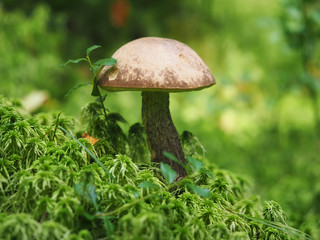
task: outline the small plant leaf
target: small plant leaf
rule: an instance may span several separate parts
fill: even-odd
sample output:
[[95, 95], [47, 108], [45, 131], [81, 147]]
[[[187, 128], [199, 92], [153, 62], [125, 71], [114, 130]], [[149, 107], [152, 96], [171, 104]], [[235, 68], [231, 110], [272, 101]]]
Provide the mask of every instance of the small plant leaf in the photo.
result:
[[175, 181], [177, 175], [176, 171], [173, 170], [168, 164], [161, 162], [160, 165], [161, 171], [165, 178], [169, 183], [171, 183]]
[[169, 159], [175, 162], [186, 169], [186, 165], [180, 160], [175, 156], [173, 154], [166, 151], [163, 151], [163, 155]]
[[96, 188], [94, 184], [88, 183], [80, 182], [75, 184], [74, 189], [76, 193], [77, 194], [82, 197], [90, 201], [90, 203], [92, 203], [96, 210], [98, 210], [97, 197], [98, 199], [96, 192], [95, 193], [95, 188]]
[[137, 186], [140, 188], [145, 189], [150, 188], [154, 188], [154, 189], [158, 188], [158, 186], [152, 182], [147, 180], [142, 182]]
[[95, 77], [93, 82], [93, 86], [92, 90], [91, 95], [96, 97], [100, 95], [99, 89], [97, 83], [97, 77]]
[[207, 169], [204, 169], [203, 172], [208, 176], [211, 178], [214, 178], [214, 176], [212, 172]]
[[70, 95], [73, 91], [81, 87], [87, 86], [93, 84], [91, 83], [83, 83], [85, 84], [80, 84], [70, 89], [65, 96], [66, 97]]
[[[93, 64], [92, 71], [94, 75], [94, 76], [98, 76], [103, 66], [112, 66], [116, 64], [117, 62], [117, 60], [113, 58], [104, 58], [106, 59], [102, 59], [98, 60]], [[111, 68], [107, 70], [107, 72], [111, 72], [114, 68], [115, 67], [111, 67]]]
[[202, 162], [193, 158], [189, 156], [190, 157], [187, 157], [188, 162], [190, 163], [195, 170], [196, 171], [200, 170], [202, 168], [203, 164]]
[[171, 160], [177, 162], [175, 161], [179, 161], [173, 154], [166, 151], [163, 151], [163, 155]]
[[91, 204], [92, 203], [96, 210], [98, 210], [98, 206], [97, 201], [98, 197], [95, 190], [96, 188], [96, 186], [92, 184], [87, 184], [87, 188], [88, 196], [90, 200]]
[[83, 210], [82, 214], [84, 217], [90, 221], [92, 221], [97, 217], [94, 215], [92, 215], [84, 211]]
[[101, 47], [100, 45], [94, 45], [86, 49], [86, 54], [88, 57], [90, 53], [94, 50]]
[[99, 97], [95, 99], [95, 101], [100, 102], [100, 103], [105, 101], [106, 98], [108, 94], [103, 94], [105, 95], [101, 96], [101, 98]]
[[115, 65], [117, 62], [117, 60], [111, 57], [112, 58], [106, 58], [97, 60], [94, 64], [94, 65], [99, 66], [107, 66], [105, 65], [110, 66]]
[[100, 71], [102, 68], [102, 66], [100, 65], [93, 65], [93, 68], [92, 66], [91, 70], [94, 76], [98, 76]]
[[84, 194], [84, 185], [83, 187], [84, 183], [82, 182], [78, 182], [80, 183], [76, 183], [74, 186], [75, 193], [79, 195], [79, 196], [83, 196]]
[[106, 216], [103, 218], [105, 229], [109, 240], [110, 237], [110, 239], [114, 239], [113, 235], [114, 233], [114, 226], [110, 220], [110, 219], [114, 217], [111, 216]]
[[187, 183], [187, 186], [195, 193], [202, 197], [209, 197], [210, 195], [210, 190], [207, 188], [203, 188], [191, 183]]
[[65, 63], [58, 66], [61, 68], [62, 68], [71, 63], [78, 63], [82, 61], [89, 61], [85, 58], [81, 58], [77, 59], [73, 59], [75, 60], [70, 59]]

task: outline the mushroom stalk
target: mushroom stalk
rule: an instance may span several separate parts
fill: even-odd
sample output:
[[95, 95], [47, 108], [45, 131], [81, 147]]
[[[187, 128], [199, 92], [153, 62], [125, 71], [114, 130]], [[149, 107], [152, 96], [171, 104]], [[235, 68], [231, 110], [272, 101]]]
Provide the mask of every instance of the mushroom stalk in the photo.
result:
[[186, 170], [180, 165], [164, 156], [162, 152], [166, 151], [172, 154], [177, 158], [183, 163], [185, 164], [186, 162], [179, 137], [176, 129], [172, 121], [169, 108], [169, 92], [151, 92], [143, 91], [142, 94], [142, 118], [145, 128], [147, 136], [147, 139], [152, 161], [158, 163], [163, 162], [169, 164], [177, 173], [177, 179], [184, 178], [187, 174]]

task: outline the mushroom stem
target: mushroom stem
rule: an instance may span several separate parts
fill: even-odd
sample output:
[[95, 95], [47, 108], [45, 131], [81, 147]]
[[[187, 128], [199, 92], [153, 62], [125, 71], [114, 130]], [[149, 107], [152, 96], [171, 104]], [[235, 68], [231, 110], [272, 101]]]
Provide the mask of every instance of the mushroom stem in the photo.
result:
[[144, 126], [146, 131], [149, 149], [151, 154], [152, 161], [158, 163], [163, 162], [169, 164], [177, 173], [177, 179], [184, 178], [187, 174], [186, 170], [180, 165], [164, 156], [162, 152], [166, 151], [172, 154], [185, 164], [186, 162], [180, 141], [177, 131], [172, 121], [169, 108], [169, 92], [151, 92], [143, 91], [142, 94], [142, 118]]

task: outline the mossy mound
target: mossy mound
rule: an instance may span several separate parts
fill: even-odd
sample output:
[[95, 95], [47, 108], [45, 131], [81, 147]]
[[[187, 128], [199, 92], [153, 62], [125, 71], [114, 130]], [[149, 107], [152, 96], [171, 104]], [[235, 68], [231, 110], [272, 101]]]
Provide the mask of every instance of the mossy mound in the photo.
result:
[[125, 121], [120, 115], [113, 113], [108, 114], [109, 119], [105, 120], [98, 103], [92, 103], [85, 107], [83, 114], [83, 128], [76, 133], [77, 139], [69, 136], [75, 129], [75, 120], [58, 114], [38, 114], [32, 117], [23, 116], [17, 109], [18, 104], [10, 102], [4, 98], [0, 99], [0, 239], [7, 239], [225, 239], [291, 239], [297, 233], [301, 238], [302, 234], [287, 226], [285, 214], [275, 201], [261, 201], [259, 197], [251, 195], [249, 183], [242, 177], [208, 164], [202, 165], [205, 160], [196, 153], [195, 143], [183, 139], [186, 154], [190, 157], [189, 175], [184, 179], [173, 183], [168, 176], [170, 170], [159, 168], [150, 163], [141, 125], [136, 124], [131, 127], [128, 134], [124, 133], [118, 123]]

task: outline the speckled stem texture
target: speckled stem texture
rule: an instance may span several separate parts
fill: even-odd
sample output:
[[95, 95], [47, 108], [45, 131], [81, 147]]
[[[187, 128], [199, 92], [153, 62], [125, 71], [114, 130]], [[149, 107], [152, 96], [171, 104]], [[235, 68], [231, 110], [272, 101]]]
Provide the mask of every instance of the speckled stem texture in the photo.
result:
[[186, 162], [177, 131], [172, 121], [169, 108], [169, 93], [165, 92], [146, 92], [142, 92], [142, 115], [143, 123], [145, 127], [147, 136], [148, 143], [152, 159], [152, 161], [158, 163], [163, 162], [169, 164], [177, 173], [177, 179], [180, 179], [186, 176], [186, 171], [183, 167], [178, 164], [167, 158], [163, 155], [163, 151], [166, 151], [176, 156], [181, 162], [186, 163]]

